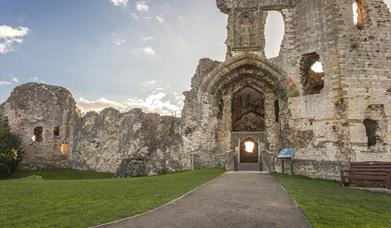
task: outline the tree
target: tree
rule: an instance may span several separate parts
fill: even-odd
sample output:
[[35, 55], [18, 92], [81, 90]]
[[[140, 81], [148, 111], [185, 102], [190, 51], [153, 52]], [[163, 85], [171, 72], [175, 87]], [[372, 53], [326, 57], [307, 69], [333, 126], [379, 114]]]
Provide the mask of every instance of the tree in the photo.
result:
[[22, 158], [23, 150], [20, 142], [17, 136], [11, 133], [8, 123], [8, 120], [4, 117], [0, 116], [0, 179], [6, 178], [13, 174], [16, 170], [19, 163]]

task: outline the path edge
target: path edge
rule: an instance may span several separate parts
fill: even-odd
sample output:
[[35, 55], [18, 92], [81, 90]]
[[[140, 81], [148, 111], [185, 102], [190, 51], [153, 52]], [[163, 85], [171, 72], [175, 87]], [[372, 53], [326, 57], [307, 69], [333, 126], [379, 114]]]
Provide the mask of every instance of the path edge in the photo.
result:
[[134, 215], [130, 217], [125, 218], [111, 222], [106, 223], [93, 226], [90, 226], [90, 228], [101, 228], [107, 226], [112, 225], [132, 219], [151, 213], [161, 208], [169, 205], [189, 195], [195, 191], [215, 181], [222, 176], [228, 173], [226, 170], [225, 172], [219, 175], [205, 183], [182, 195], [169, 202], [164, 204], [160, 206], [145, 212], [140, 214]]
[[289, 198], [293, 203], [297, 209], [299, 209], [301, 215], [309, 226], [310, 227], [312, 228], [313, 226], [309, 221], [307, 217], [306, 217], [304, 212], [302, 208], [301, 208], [297, 202], [290, 194], [285, 188], [277, 179], [274, 175], [271, 174], [271, 175], [279, 185], [284, 192], [286, 192], [289, 197]]

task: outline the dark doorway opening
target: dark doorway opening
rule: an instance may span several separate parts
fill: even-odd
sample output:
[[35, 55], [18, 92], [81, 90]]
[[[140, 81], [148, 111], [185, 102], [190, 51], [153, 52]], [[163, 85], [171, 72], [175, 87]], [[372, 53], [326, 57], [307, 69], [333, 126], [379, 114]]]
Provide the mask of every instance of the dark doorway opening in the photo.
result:
[[258, 144], [257, 140], [256, 140], [251, 137], [247, 137], [247, 138], [242, 139], [240, 145], [240, 163], [258, 163]]

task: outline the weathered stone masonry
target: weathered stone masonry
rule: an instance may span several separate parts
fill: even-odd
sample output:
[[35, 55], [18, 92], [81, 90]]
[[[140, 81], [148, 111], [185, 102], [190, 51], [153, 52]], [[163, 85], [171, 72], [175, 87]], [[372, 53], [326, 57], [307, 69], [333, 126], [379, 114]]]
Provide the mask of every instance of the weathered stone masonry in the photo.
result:
[[[295, 173], [324, 178], [338, 178], [339, 170], [348, 160], [359, 161], [375, 160], [384, 161], [391, 161], [390, 133], [391, 99], [390, 93], [391, 81], [391, 18], [389, 10], [382, 0], [368, 1], [359, 1], [366, 6], [360, 9], [361, 24], [355, 25], [353, 19], [352, 1], [332, 0], [272, 1], [250, 1], [218, 0], [217, 3], [222, 12], [228, 15], [227, 60], [213, 69], [196, 74], [197, 80], [204, 83], [192, 84], [192, 91], [187, 93], [183, 119], [185, 132], [195, 132], [183, 138], [193, 142], [184, 144], [185, 154], [203, 154], [204, 164], [216, 163], [214, 156], [221, 157], [234, 150], [236, 145], [230, 146], [231, 138], [234, 133], [231, 127], [231, 101], [236, 87], [242, 88], [248, 86], [257, 87], [266, 94], [266, 148], [276, 154], [281, 147], [292, 146], [299, 148], [295, 158]], [[285, 24], [285, 33], [279, 56], [269, 60], [264, 57], [263, 27], [268, 10], [276, 10], [282, 13]], [[279, 100], [280, 122], [272, 122], [275, 109], [271, 104], [275, 98]], [[368, 119], [377, 122], [374, 136], [369, 135], [364, 123]], [[324, 73], [318, 74], [310, 71], [310, 67], [316, 60], [322, 62]], [[370, 137], [378, 139], [374, 146], [367, 144]], [[197, 135], [210, 135], [207, 142]], [[198, 122], [193, 121], [197, 116], [202, 119]], [[204, 68], [205, 59], [198, 68]], [[315, 83], [312, 87], [303, 82]], [[254, 36], [260, 38], [253, 41]], [[190, 117], [185, 113], [191, 113]]]
[[[123, 114], [112, 108], [106, 109], [99, 113], [90, 112], [82, 117], [70, 92], [60, 87], [34, 83], [29, 83], [15, 88], [7, 102], [0, 106], [0, 113], [8, 117], [12, 131], [21, 138], [25, 152], [20, 168], [25, 169], [56, 168], [64, 168], [87, 169], [105, 172], [116, 172], [122, 161], [140, 161], [144, 172], [133, 171], [139, 175], [153, 175], [182, 169], [179, 160], [182, 144], [180, 120], [174, 117], [164, 117], [157, 114], [148, 114], [136, 109]], [[33, 140], [34, 131], [37, 127], [43, 129], [42, 140]], [[60, 132], [57, 136], [53, 130], [58, 127]], [[133, 173], [132, 169], [126, 171]]]
[[[198, 167], [229, 167], [233, 155], [240, 154], [242, 140], [251, 138], [257, 145], [261, 157], [267, 154], [272, 162], [279, 150], [287, 146], [298, 148], [294, 163], [294, 173], [320, 178], [337, 179], [342, 166], [348, 161], [391, 161], [391, 16], [389, 10], [382, 0], [227, 0], [217, 0], [217, 7], [228, 16], [226, 61], [220, 62], [201, 58], [191, 84], [191, 90], [184, 93], [186, 97], [181, 119], [144, 113], [137, 109], [124, 114], [110, 108], [98, 113], [93, 112], [81, 115], [70, 93], [63, 88], [39, 84], [27, 84], [16, 88], [7, 101], [0, 106], [0, 113], [8, 117], [13, 131], [22, 138], [26, 153], [21, 168], [69, 167], [114, 172], [119, 176], [149, 175]], [[280, 11], [284, 19], [285, 33], [278, 58], [266, 59], [264, 52], [265, 41], [264, 32], [267, 14], [270, 10]], [[358, 24], [354, 23], [352, 6], [354, 2], [358, 3]], [[318, 62], [323, 66], [323, 72], [317, 72], [311, 67]], [[281, 171], [280, 163], [274, 162], [277, 171]], [[35, 134], [35, 143], [31, 138]]]

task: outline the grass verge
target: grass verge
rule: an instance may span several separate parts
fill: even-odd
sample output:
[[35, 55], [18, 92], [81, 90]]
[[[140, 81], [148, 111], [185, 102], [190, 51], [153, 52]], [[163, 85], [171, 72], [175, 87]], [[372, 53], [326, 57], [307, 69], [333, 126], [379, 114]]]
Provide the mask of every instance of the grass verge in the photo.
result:
[[[24, 178], [0, 181], [0, 227], [86, 227], [109, 222], [145, 212], [164, 204], [207, 182], [223, 173], [222, 169], [205, 169], [158, 176], [126, 179], [101, 179], [79, 180], [44, 180]], [[58, 179], [62, 176], [57, 174]]]
[[295, 200], [299, 205], [310, 222], [315, 227], [390, 227], [391, 217], [391, 195], [380, 193], [374, 193], [361, 190], [353, 189], [346, 187], [342, 187], [339, 183], [332, 181], [307, 179], [309, 178], [295, 176], [275, 175], [276, 178]]

